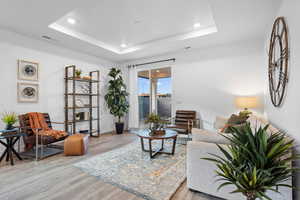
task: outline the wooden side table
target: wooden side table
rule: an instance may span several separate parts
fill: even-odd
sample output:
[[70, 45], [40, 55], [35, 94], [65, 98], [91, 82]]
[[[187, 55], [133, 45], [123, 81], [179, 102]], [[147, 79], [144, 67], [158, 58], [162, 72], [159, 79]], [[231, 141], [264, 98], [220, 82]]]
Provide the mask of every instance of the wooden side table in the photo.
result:
[[[23, 136], [26, 134], [19, 132], [19, 131], [18, 127], [17, 129], [9, 130], [0, 130], [0, 144], [1, 144], [6, 148], [2, 154], [0, 158], [0, 162], [2, 161], [5, 156], [6, 156], [6, 162], [10, 162], [11, 165], [14, 165], [13, 157], [13, 153], [19, 160], [23, 160], [22, 159], [18, 152], [14, 149], [14, 145], [20, 140], [21, 136]], [[6, 143], [2, 141], [3, 140], [7, 141], [6, 142]]]
[[[142, 152], [143, 151], [145, 152], [149, 152], [149, 154], [151, 159], [155, 157], [157, 155], [161, 153], [165, 154], [174, 155], [176, 146], [177, 134], [177, 132], [173, 130], [167, 129], [166, 128], [166, 133], [163, 135], [151, 135], [149, 130], [145, 129], [141, 130], [138, 130], [136, 133], [139, 138], [140, 136]], [[172, 149], [170, 152], [164, 151], [164, 140], [166, 140], [167, 139], [172, 139], [173, 141]], [[161, 140], [161, 146], [158, 150], [154, 150], [152, 147], [152, 141], [155, 140]], [[144, 140], [144, 139], [148, 140], [149, 144], [149, 149], [145, 149]]]

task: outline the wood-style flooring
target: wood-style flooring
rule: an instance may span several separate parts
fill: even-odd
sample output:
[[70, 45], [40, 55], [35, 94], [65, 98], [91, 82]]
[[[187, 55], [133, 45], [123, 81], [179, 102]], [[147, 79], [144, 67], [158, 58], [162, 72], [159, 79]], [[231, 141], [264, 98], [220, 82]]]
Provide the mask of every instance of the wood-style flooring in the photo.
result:
[[[91, 156], [100, 154], [125, 145], [135, 140], [137, 136], [127, 133], [121, 135], [109, 134], [105, 134], [98, 138], [90, 138], [89, 152], [86, 156], [72, 157], [66, 157], [62, 154], [50, 157], [37, 162], [30, 160], [16, 161], [14, 166], [11, 166], [4, 161], [0, 162], [0, 200], [138, 200], [142, 199], [130, 193], [129, 193], [109, 184], [102, 182], [95, 177], [91, 176], [72, 166], [72, 163], [78, 162], [80, 160], [85, 159]], [[216, 200], [216, 199], [197, 192], [193, 192], [187, 189], [185, 182], [176, 193], [171, 200]]]

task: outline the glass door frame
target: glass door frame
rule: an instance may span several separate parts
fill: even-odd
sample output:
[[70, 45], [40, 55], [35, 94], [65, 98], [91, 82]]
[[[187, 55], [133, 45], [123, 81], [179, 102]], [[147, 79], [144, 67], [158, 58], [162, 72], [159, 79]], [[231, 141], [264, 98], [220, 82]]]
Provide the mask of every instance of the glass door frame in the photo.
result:
[[[137, 74], [142, 71], [148, 71], [150, 84], [149, 92], [150, 90], [149, 99], [149, 112], [157, 114], [157, 106], [156, 97], [153, 98], [153, 88], [152, 79], [152, 75], [151, 71], [165, 68], [170, 68], [171, 74], [170, 78], [171, 80], [171, 112], [172, 114], [173, 106], [173, 78], [172, 74], [173, 74], [172, 66], [170, 65], [165, 65], [167, 66], [162, 65], [160, 66], [142, 67], [138, 69], [137, 70]], [[139, 76], [135, 77], [138, 78], [138, 77]], [[154, 109], [153, 107], [154, 105]]]

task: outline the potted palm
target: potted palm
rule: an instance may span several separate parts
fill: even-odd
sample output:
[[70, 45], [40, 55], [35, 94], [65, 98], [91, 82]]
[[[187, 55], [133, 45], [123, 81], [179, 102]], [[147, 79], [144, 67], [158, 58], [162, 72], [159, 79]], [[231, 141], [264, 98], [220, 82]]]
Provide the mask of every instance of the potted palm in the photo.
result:
[[2, 114], [2, 120], [6, 125], [6, 130], [11, 130], [15, 127], [13, 125], [18, 121], [18, 117], [17, 116], [14, 112], [6, 112]]
[[227, 148], [217, 145], [220, 150], [224, 155], [224, 158], [217, 155], [211, 154], [212, 157], [206, 158], [202, 158], [216, 163], [217, 169], [216, 174], [221, 178], [217, 180], [224, 182], [217, 188], [219, 189], [227, 185], [233, 185], [237, 188], [231, 193], [241, 193], [245, 196], [247, 200], [264, 199], [272, 199], [267, 196], [266, 191], [271, 190], [278, 193], [278, 187], [291, 187], [293, 186], [283, 183], [292, 176], [292, 172], [297, 169], [292, 167], [291, 161], [298, 159], [300, 155], [293, 155], [292, 150], [294, 141], [286, 138], [285, 134], [280, 132], [270, 134], [267, 132], [268, 126], [262, 127], [252, 131], [250, 124], [246, 123], [244, 126], [238, 127], [231, 127], [232, 136], [224, 136], [232, 143]]
[[128, 93], [126, 90], [126, 86], [123, 80], [120, 69], [112, 68], [109, 73], [108, 75], [109, 75], [111, 79], [108, 83], [108, 90], [104, 98], [105, 98], [106, 103], [110, 112], [113, 116], [117, 117], [118, 121], [115, 123], [117, 135], [123, 133], [124, 126], [124, 122], [121, 121], [121, 118], [127, 114], [129, 108], [129, 104], [127, 100]]

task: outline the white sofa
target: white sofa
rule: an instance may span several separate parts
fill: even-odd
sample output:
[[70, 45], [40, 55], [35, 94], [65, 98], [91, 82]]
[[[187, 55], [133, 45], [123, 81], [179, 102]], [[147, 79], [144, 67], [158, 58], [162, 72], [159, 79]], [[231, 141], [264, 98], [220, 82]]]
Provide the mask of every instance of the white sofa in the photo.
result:
[[[246, 199], [243, 195], [239, 193], [231, 194], [229, 193], [236, 189], [233, 185], [226, 186], [222, 188], [218, 191], [217, 188], [223, 182], [216, 182], [217, 177], [215, 171], [217, 169], [214, 163], [200, 158], [209, 157], [211, 156], [207, 153], [212, 153], [218, 155], [223, 156], [215, 144], [220, 144], [225, 148], [228, 143], [227, 139], [220, 135], [217, 130], [223, 126], [226, 120], [221, 118], [217, 118], [214, 126], [216, 129], [215, 131], [211, 131], [200, 129], [192, 129], [192, 141], [187, 142], [187, 184], [188, 188], [207, 194], [225, 199], [232, 200], [239, 200]], [[292, 200], [292, 190], [288, 188], [280, 188], [280, 194], [273, 192], [266, 193], [274, 200]], [[261, 125], [265, 125], [267, 123], [265, 120], [255, 117], [250, 117], [249, 121], [253, 127]], [[269, 130], [270, 132], [276, 131], [276, 129], [271, 126]], [[291, 179], [285, 183], [291, 184]]]

